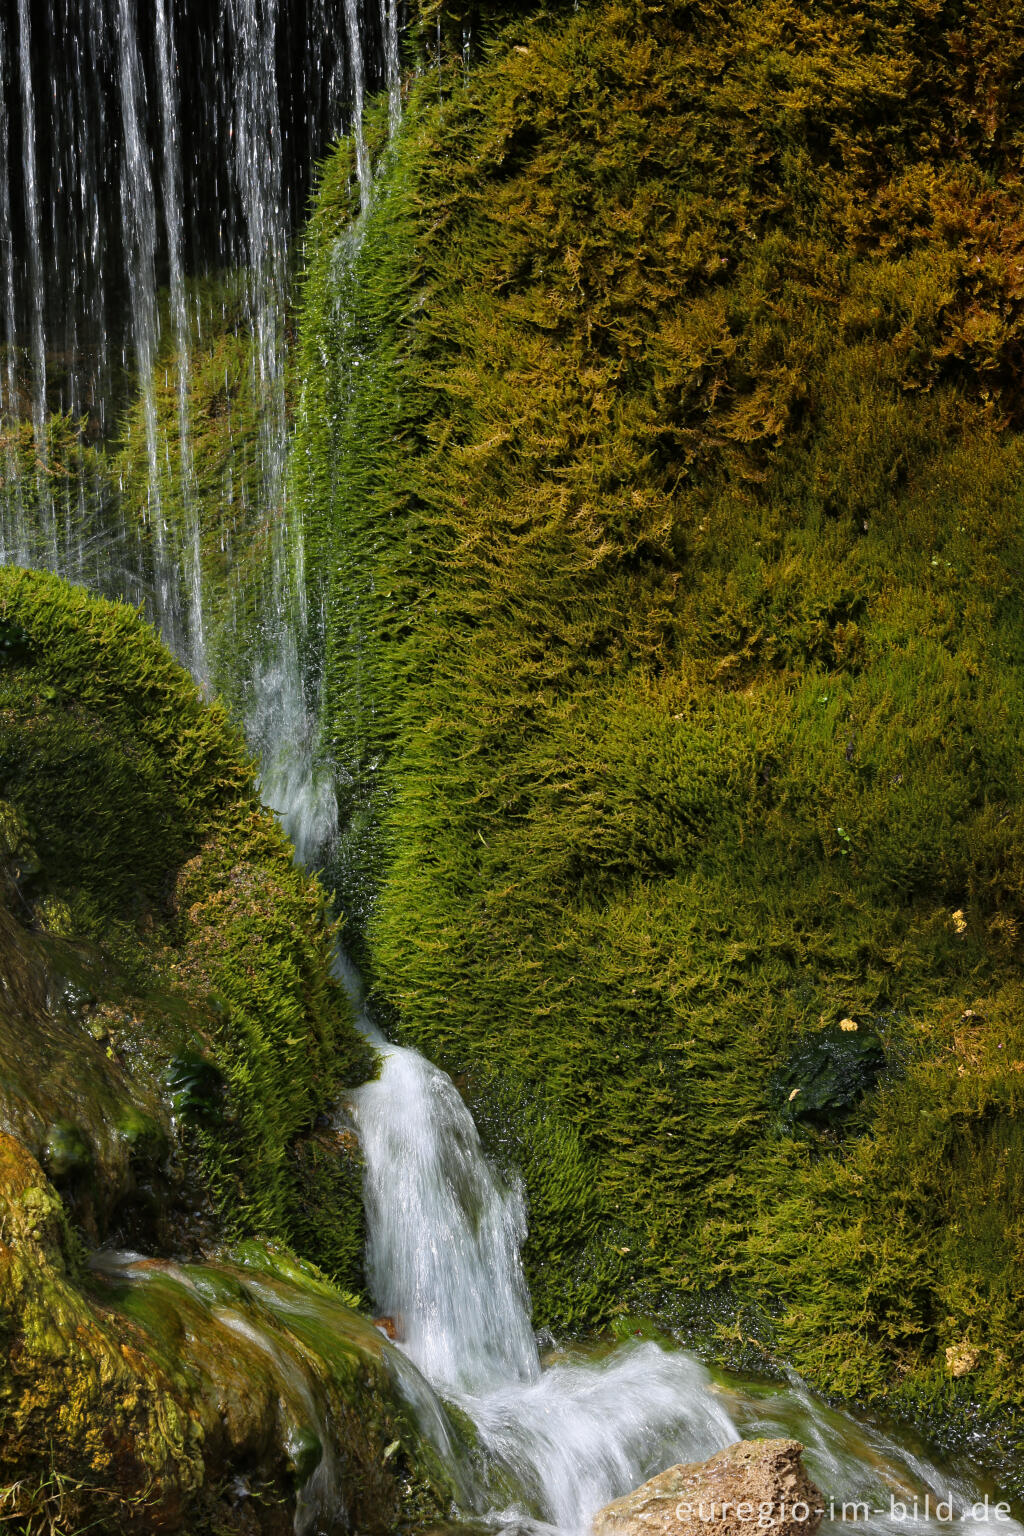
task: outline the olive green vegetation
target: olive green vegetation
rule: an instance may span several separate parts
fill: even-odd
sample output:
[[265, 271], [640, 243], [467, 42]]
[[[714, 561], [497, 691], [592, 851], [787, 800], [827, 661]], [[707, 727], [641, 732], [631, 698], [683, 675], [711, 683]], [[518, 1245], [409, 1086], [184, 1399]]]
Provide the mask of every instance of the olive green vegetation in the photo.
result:
[[[131, 607], [97, 600], [47, 574], [0, 570], [0, 619], [11, 645], [0, 669], [0, 793], [33, 857], [20, 883], [13, 914], [43, 933], [21, 940], [21, 950], [50, 938], [43, 962], [60, 975], [77, 975], [76, 1004], [103, 1008], [95, 1029], [107, 1056], [135, 1063], [180, 1125], [222, 1230], [292, 1241], [352, 1291], [360, 1289], [362, 1216], [354, 1167], [336, 1178], [316, 1227], [306, 1215], [310, 1167], [317, 1164], [317, 1118], [345, 1086], [366, 1079], [373, 1056], [354, 1030], [346, 998], [329, 971], [335, 937], [319, 886], [294, 866], [290, 845], [255, 794], [253, 764], [222, 706], [204, 704], [195, 686]], [[94, 947], [75, 959], [70, 941], [55, 955], [53, 930]], [[21, 1075], [32, 1085], [35, 1069], [26, 1066]]]
[[151, 382], [156, 432], [156, 476], [150, 468], [145, 397], [137, 392], [106, 452], [108, 473], [118, 486], [120, 516], [141, 533], [151, 564], [154, 553], [154, 495], [169, 548], [169, 565], [177, 574], [180, 589], [175, 595], [179, 613], [189, 614], [196, 560], [205, 627], [203, 664], [210, 682], [241, 718], [248, 701], [244, 690], [252, 672], [252, 647], [258, 643], [271, 554], [271, 530], [282, 509], [267, 495], [267, 452], [272, 412], [285, 409], [284, 396], [266, 398], [246, 305], [244, 272], [191, 283], [187, 301], [191, 328], [185, 352], [169, 315], [162, 327], [162, 344]]
[[334, 874], [382, 1016], [467, 1081], [489, 1139], [523, 1169], [532, 1212], [527, 1260], [539, 1323], [584, 1329], [640, 1303], [703, 1331], [709, 1348], [786, 1359], [823, 1391], [892, 1405], [949, 1427], [986, 1420], [990, 1453], [1017, 1494], [1024, 1352], [1022, 877], [1024, 866], [1021, 359], [1024, 337], [1021, 34], [992, 3], [873, 0], [862, 6], [726, 0], [698, 5], [601, 4], [509, 26], [472, 69], [451, 58], [418, 82], [368, 213], [355, 218], [348, 145], [327, 162], [309, 233], [300, 333], [307, 393], [297, 431], [312, 600], [326, 605], [325, 699], [330, 746], [346, 775], [348, 824]]
[[362, 1210], [352, 1134], [333, 1130], [324, 1111], [374, 1067], [331, 970], [334, 935], [319, 884], [295, 867], [290, 846], [255, 794], [252, 764], [222, 705], [209, 705], [133, 608], [94, 598], [49, 574], [0, 569], [0, 1333], [0, 1513], [15, 1529], [285, 1533], [298, 1515], [323, 1530], [393, 1531], [444, 1517], [456, 1490], [397, 1389], [400, 1370], [383, 1336], [352, 1309], [362, 1282]]
[[250, 1243], [220, 1261], [189, 1265], [124, 1257], [87, 1274], [55, 1189], [22, 1143], [0, 1132], [0, 1189], [5, 1239], [0, 1255], [0, 1309], [10, 1348], [3, 1375], [0, 1510], [13, 1530], [115, 1533], [186, 1530], [197, 1536], [225, 1536], [235, 1532], [287, 1536], [297, 1515], [326, 1532], [364, 1530], [381, 1535], [444, 1515], [453, 1487], [395, 1389], [387, 1344], [369, 1322], [347, 1308], [317, 1274], [270, 1247]]

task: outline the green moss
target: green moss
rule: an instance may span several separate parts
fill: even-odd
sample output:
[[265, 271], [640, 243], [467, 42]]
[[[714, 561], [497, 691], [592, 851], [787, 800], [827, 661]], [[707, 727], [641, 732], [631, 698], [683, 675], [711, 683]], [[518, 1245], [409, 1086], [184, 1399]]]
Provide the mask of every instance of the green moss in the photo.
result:
[[[0, 660], [0, 956], [5, 982], [0, 1004], [0, 1328], [5, 1346], [0, 1382], [1, 1499], [5, 1518], [116, 1530], [235, 1528], [238, 1478], [251, 1490], [245, 1528], [276, 1536], [299, 1514], [325, 1527], [385, 1532], [442, 1519], [454, 1493], [437, 1451], [419, 1432], [381, 1333], [349, 1309], [363, 1286], [360, 1170], [351, 1135], [331, 1129], [328, 1110], [374, 1067], [331, 969], [335, 937], [321, 887], [295, 866], [290, 845], [255, 795], [252, 765], [222, 706], [208, 704], [133, 609], [92, 598], [48, 575], [0, 571], [0, 619], [20, 643]], [[125, 1246], [151, 1255], [131, 1266], [109, 1254]], [[88, 1266], [85, 1253], [104, 1244], [108, 1257]]]
[[[941, 1380], [946, 1400], [1019, 1414], [1024, 1344], [1014, 1163], [1022, 1077], [1013, 1003], [1021, 963], [1021, 712], [1019, 348], [1024, 325], [1016, 49], [984, 6], [963, 14], [881, 0], [863, 9], [724, 3], [702, 8], [612, 4], [516, 24], [490, 44], [480, 68], [421, 80], [373, 207], [353, 223], [344, 145], [328, 164], [310, 234], [301, 333], [309, 388], [295, 447], [309, 494], [311, 591], [327, 612], [324, 679], [329, 744], [351, 782], [337, 879], [383, 1015], [443, 1064], [467, 1074], [493, 1145], [522, 1167], [532, 1210], [530, 1275], [541, 1321], [566, 1327], [601, 1318], [611, 1295], [710, 1298], [773, 1324], [764, 1344], [829, 1392], [910, 1402]], [[888, 1066], [839, 1124], [796, 1139], [779, 1127], [778, 1073], [848, 1016], [873, 1023]], [[975, 1365], [956, 1377], [945, 1351], [967, 1340]], [[977, 1049], [962, 1045], [967, 1010], [983, 1017]]]
[[[248, 329], [244, 274], [220, 274], [217, 279], [192, 283], [189, 295], [191, 326], [185, 354], [175, 351], [175, 328], [168, 323], [152, 382], [156, 418], [158, 475], [154, 486], [151, 477], [144, 401], [139, 393], [122, 420], [118, 440], [107, 446], [108, 462], [118, 484], [120, 514], [136, 529], [152, 560], [154, 551], [151, 502], [156, 493], [179, 589], [176, 596], [179, 613], [188, 615], [193, 600], [192, 581], [198, 581], [204, 618], [203, 655], [195, 663], [240, 718], [251, 701], [246, 693], [268, 597], [273, 523], [283, 515], [281, 506], [269, 506], [265, 486], [268, 433], [278, 430], [270, 417], [284, 402], [266, 394], [260, 376], [256, 345]], [[184, 445], [179, 381], [181, 367], [186, 369]]]
[[330, 969], [334, 940], [321, 889], [280, 853], [279, 833], [263, 812], [252, 812], [245, 836], [212, 844], [182, 869], [176, 889], [184, 942], [174, 964], [174, 979], [191, 993], [213, 998], [209, 1035], [213, 1058], [225, 1085], [223, 1110], [208, 1070], [186, 1074], [199, 1135], [216, 1177], [215, 1198], [235, 1230], [298, 1239], [300, 1248], [354, 1291], [361, 1287], [362, 1211], [358, 1177], [341, 1145], [318, 1149], [308, 1135], [316, 1115], [342, 1087], [364, 1080], [373, 1070], [374, 1054], [354, 1032], [346, 1000]]
[[[133, 1097], [151, 1120], [154, 1100], [176, 1117], [204, 1172], [205, 1196], [233, 1232], [297, 1239], [352, 1290], [360, 1289], [362, 1216], [357, 1179], [340, 1149], [338, 1170], [319, 1169], [324, 1204], [314, 1222], [308, 1209], [309, 1139], [318, 1118], [345, 1087], [369, 1076], [374, 1058], [354, 1030], [344, 993], [330, 973], [334, 936], [320, 887], [296, 868], [289, 843], [255, 796], [253, 765], [222, 706], [209, 704], [132, 608], [93, 599], [46, 574], [0, 571], [0, 616], [25, 634], [25, 655], [0, 666], [0, 793], [11, 803], [8, 865], [31, 833], [38, 866], [16, 912], [50, 921], [57, 902], [75, 931], [100, 943], [107, 957], [76, 958], [73, 944], [42, 954], [39, 940], [5, 932], [8, 949], [31, 950], [26, 963], [34, 976], [50, 968], [64, 993], [86, 1004], [86, 1016], [49, 1017], [39, 985], [40, 1030], [56, 1060], [81, 1052], [90, 1066], [87, 1120], [83, 1124], [56, 1074], [29, 1064], [15, 1026], [1, 1042], [26, 1143], [41, 1152], [52, 1127], [67, 1121], [102, 1150], [99, 1172], [116, 1200], [129, 1140], [118, 1128]], [[71, 1146], [69, 1129], [53, 1155], [63, 1166]], [[120, 1065], [130, 1062], [134, 1080], [125, 1082]], [[103, 1215], [89, 1209], [90, 1233]]]
[[[232, 1520], [240, 1483], [255, 1495], [246, 1528], [274, 1535], [290, 1528], [296, 1504], [326, 1531], [358, 1528], [375, 1534], [405, 1528], [412, 1519], [439, 1520], [447, 1509], [452, 1489], [392, 1378], [387, 1345], [370, 1323], [350, 1310], [324, 1278], [287, 1256], [253, 1244], [229, 1262], [187, 1266], [151, 1260], [103, 1265], [84, 1279], [57, 1195], [24, 1147], [0, 1134], [0, 1202], [5, 1236], [0, 1259], [0, 1322], [7, 1346], [0, 1378], [0, 1435], [5, 1450], [0, 1495], [6, 1520], [33, 1530], [43, 1518], [63, 1529], [216, 1531]], [[322, 1464], [319, 1486], [309, 1479]]]
[[[61, 413], [47, 418], [39, 440], [29, 420], [0, 419], [0, 502], [4, 515], [4, 563], [52, 566], [60, 549], [66, 570], [98, 591], [107, 591], [125, 578], [125, 566], [136, 552], [130, 539], [112, 560], [111, 551], [117, 544], [117, 484], [107, 457], [90, 439], [86, 424]], [[0, 658], [19, 650], [18, 634], [0, 625]]]

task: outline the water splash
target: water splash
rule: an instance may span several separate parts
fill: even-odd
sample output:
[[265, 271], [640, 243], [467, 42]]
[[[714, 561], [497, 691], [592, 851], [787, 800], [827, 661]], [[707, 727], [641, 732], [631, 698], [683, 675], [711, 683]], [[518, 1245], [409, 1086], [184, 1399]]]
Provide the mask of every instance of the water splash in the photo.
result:
[[[530, 1301], [519, 1257], [527, 1219], [520, 1185], [502, 1178], [485, 1156], [472, 1116], [449, 1078], [416, 1052], [387, 1044], [368, 1018], [359, 977], [341, 956], [335, 970], [348, 991], [361, 1029], [382, 1054], [380, 1076], [351, 1094], [345, 1108], [357, 1128], [364, 1165], [368, 1279], [378, 1307], [392, 1319], [405, 1353], [435, 1390], [456, 1403], [475, 1424], [484, 1464], [469, 1505], [499, 1530], [585, 1536], [594, 1512], [671, 1464], [701, 1460], [745, 1436], [796, 1436], [808, 1447], [807, 1465], [838, 1512], [822, 1529], [926, 1536], [943, 1528], [936, 1519], [903, 1519], [889, 1511], [893, 1489], [912, 1504], [952, 1492], [964, 1529], [978, 1488], [969, 1470], [947, 1479], [925, 1457], [913, 1454], [882, 1433], [819, 1403], [796, 1379], [789, 1387], [716, 1384], [704, 1366], [683, 1351], [632, 1341], [611, 1350], [569, 1353], [543, 1367], [530, 1322]], [[873, 1512], [867, 1524], [850, 1523], [841, 1506], [867, 1500]], [[1009, 1520], [999, 1528], [1022, 1536], [1024, 1528]]]

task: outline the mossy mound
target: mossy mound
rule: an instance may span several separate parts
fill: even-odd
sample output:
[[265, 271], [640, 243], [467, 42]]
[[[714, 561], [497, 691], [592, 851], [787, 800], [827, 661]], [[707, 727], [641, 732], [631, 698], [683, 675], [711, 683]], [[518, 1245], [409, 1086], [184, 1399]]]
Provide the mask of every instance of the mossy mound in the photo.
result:
[[[342, 1087], [366, 1079], [373, 1057], [353, 1029], [348, 1005], [330, 970], [334, 939], [320, 887], [296, 868], [288, 842], [255, 795], [253, 765], [221, 706], [204, 704], [191, 680], [130, 607], [96, 600], [46, 574], [0, 571], [0, 619], [21, 634], [20, 650], [0, 667], [0, 794], [19, 816], [39, 867], [20, 887], [15, 915], [37, 928], [54, 928], [102, 947], [102, 956], [79, 954], [80, 983], [106, 1057], [133, 1065], [174, 1116], [205, 1170], [207, 1196], [230, 1231], [290, 1239], [292, 1213], [303, 1208], [305, 1140]], [[325, 1212], [323, 1254], [307, 1222], [311, 1258], [330, 1256], [336, 1278], [356, 1291], [360, 1286], [361, 1208], [351, 1173], [333, 1214]], [[190, 1060], [218, 1087], [203, 1101], [180, 1090]], [[52, 932], [46, 940], [51, 971], [67, 975], [74, 945], [56, 957]], [[88, 1033], [82, 1020], [58, 1026]]]
[[436, 1450], [423, 1436], [399, 1388], [399, 1363], [374, 1327], [347, 1308], [322, 1280], [272, 1250], [251, 1245], [232, 1262], [178, 1265], [105, 1253], [93, 1273], [85, 1272], [57, 1195], [28, 1151], [0, 1132], [0, 1191], [4, 1236], [0, 1257], [0, 1323], [10, 1345], [0, 1406], [0, 1498], [6, 1520], [24, 1528], [110, 1532], [169, 1530], [287, 1533], [296, 1515], [325, 1532], [391, 1532], [411, 1519], [442, 1519], [453, 1494]]
[[[334, 1528], [390, 1529], [418, 1512], [439, 1516], [450, 1497], [438, 1460], [416, 1431], [376, 1332], [346, 1308], [362, 1287], [362, 1212], [356, 1151], [329, 1116], [342, 1091], [373, 1072], [373, 1055], [355, 1032], [345, 995], [331, 973], [335, 936], [320, 886], [295, 866], [290, 846], [255, 794], [253, 765], [221, 706], [208, 704], [134, 609], [87, 596], [46, 574], [0, 570], [0, 1040], [0, 1308], [6, 1363], [0, 1378], [0, 1499], [6, 1519], [92, 1521], [91, 1529], [287, 1529], [297, 1506], [326, 1509]], [[97, 1245], [152, 1254], [137, 1271], [89, 1275], [84, 1253]], [[237, 1250], [253, 1278], [231, 1279], [224, 1246], [259, 1239], [263, 1247]], [[315, 1456], [309, 1417], [332, 1423], [332, 1449]]]
[[[468, 1074], [486, 1127], [522, 1166], [531, 1200], [530, 1272], [540, 1321], [580, 1328], [602, 1320], [632, 1292], [683, 1317], [686, 1298], [717, 1298], [721, 1350], [756, 1317], [757, 1344], [832, 1393], [1013, 1418], [1024, 1406], [1019, 1156], [1024, 1052], [1021, 1018], [1022, 714], [1020, 352], [1024, 329], [1019, 43], [993, 10], [875, 0], [861, 7], [724, 2], [701, 7], [610, 3], [513, 26], [470, 71], [450, 59], [420, 84], [372, 207], [356, 220], [345, 145], [327, 167], [310, 234], [302, 343], [317, 369], [296, 446], [308, 498], [311, 599], [329, 612], [325, 670], [331, 746], [349, 776], [349, 828], [336, 871], [375, 982], [377, 1007], [437, 1060]], [[777, 1090], [784, 1065], [847, 1018], [878, 1035], [886, 1061], [834, 1124], [786, 1131]]]

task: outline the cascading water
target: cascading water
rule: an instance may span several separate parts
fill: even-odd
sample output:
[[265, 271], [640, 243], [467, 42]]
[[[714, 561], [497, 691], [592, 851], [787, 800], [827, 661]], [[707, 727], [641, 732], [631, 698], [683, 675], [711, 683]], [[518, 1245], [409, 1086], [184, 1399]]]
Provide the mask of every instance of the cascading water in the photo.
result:
[[128, 237], [127, 258], [132, 340], [142, 403], [149, 492], [147, 512], [153, 539], [156, 613], [159, 626], [172, 650], [180, 652], [174, 597], [175, 569], [163, 512], [159, 462], [155, 368], [159, 335], [156, 304], [156, 209], [150, 153], [143, 133], [144, 89], [136, 38], [135, 0], [118, 0], [117, 24], [120, 90], [123, 132], [123, 192], [124, 224]]
[[[269, 530], [268, 572], [255, 623], [239, 614], [237, 647], [251, 664], [245, 709], [249, 734], [264, 758], [263, 788], [308, 864], [334, 831], [337, 813], [330, 776], [314, 764], [315, 719], [303, 685], [302, 531], [291, 522], [286, 491], [285, 325], [288, 251], [317, 154], [344, 127], [354, 134], [361, 205], [372, 190], [363, 121], [364, 92], [386, 88], [392, 131], [400, 117], [399, 0], [306, 0], [300, 36], [278, 0], [225, 0], [217, 27], [198, 0], [0, 0], [0, 309], [4, 346], [0, 408], [7, 427], [0, 512], [0, 559], [41, 564], [134, 600], [144, 593], [166, 637], [205, 683], [210, 632], [203, 569], [204, 538], [225, 558], [232, 550], [232, 527], [200, 528], [192, 475], [188, 393], [200, 319], [190, 285], [230, 273], [241, 284], [259, 426], [258, 509]], [[488, 1164], [470, 1114], [449, 1079], [417, 1054], [385, 1043], [363, 1014], [364, 1027], [382, 1054], [381, 1076], [351, 1096], [365, 1162], [370, 1274], [380, 1308], [395, 1317], [403, 1337], [403, 1383], [439, 1450], [450, 1458], [467, 1507], [497, 1525], [583, 1531], [593, 1510], [673, 1461], [704, 1457], [742, 1433], [795, 1433], [807, 1443], [810, 1469], [836, 1501], [868, 1499], [883, 1512], [844, 1530], [927, 1531], [933, 1523], [885, 1514], [890, 1495], [953, 1494], [959, 1511], [969, 1510], [975, 1490], [968, 1473], [945, 1476], [880, 1433], [821, 1407], [798, 1383], [787, 1389], [716, 1384], [697, 1360], [649, 1342], [541, 1363], [519, 1254], [527, 1225], [522, 1191]], [[85, 470], [57, 510], [46, 473], [52, 425], [69, 412], [83, 441], [107, 439], [134, 395], [141, 404], [150, 540], [112, 516], [87, 527], [91, 492]], [[455, 1402], [476, 1425], [483, 1465], [474, 1480], [459, 1461], [442, 1400]], [[168, 331], [173, 342], [175, 444], [160, 427], [156, 390]], [[34, 442], [37, 470], [30, 485], [19, 475], [13, 443], [22, 424]], [[162, 488], [176, 473], [184, 521], [168, 518]], [[300, 1514], [332, 1491], [323, 1472], [323, 1488], [302, 1490]]]
[[[361, 1029], [383, 1057], [379, 1077], [352, 1093], [344, 1108], [357, 1129], [364, 1165], [368, 1276], [377, 1306], [393, 1320], [402, 1348], [433, 1389], [468, 1415], [476, 1429], [486, 1468], [468, 1497], [473, 1511], [504, 1531], [557, 1531], [582, 1536], [597, 1509], [675, 1462], [704, 1459], [742, 1436], [796, 1435], [807, 1447], [806, 1463], [837, 1512], [822, 1529], [924, 1536], [942, 1527], [933, 1517], [914, 1516], [914, 1505], [951, 1497], [962, 1529], [989, 1525], [989, 1514], [971, 1514], [979, 1492], [968, 1471], [941, 1472], [926, 1457], [901, 1450], [893, 1439], [817, 1402], [796, 1379], [789, 1387], [716, 1384], [704, 1366], [683, 1351], [665, 1349], [653, 1342], [631, 1342], [601, 1353], [566, 1355], [543, 1365], [530, 1322], [530, 1302], [519, 1255], [527, 1224], [522, 1190], [488, 1163], [470, 1113], [450, 1079], [416, 1052], [386, 1043], [365, 1012], [359, 978], [341, 956], [336, 971], [349, 992]], [[1005, 1519], [999, 1529], [1022, 1536], [1024, 1527]], [[868, 1504], [867, 1520], [841, 1508]]]
[[[21, 91], [22, 127], [22, 146], [24, 169], [24, 199], [31, 285], [30, 351], [32, 372], [31, 411], [37, 453], [41, 465], [46, 462], [46, 355], [42, 301], [43, 279], [39, 202], [36, 161], [36, 125], [35, 98], [31, 66], [31, 25], [27, 0], [18, 0], [19, 44], [18, 55]], [[44, 523], [52, 525], [53, 510], [48, 493], [42, 492], [40, 500]], [[51, 525], [43, 529], [44, 538], [55, 543], [55, 533]]]
[[[295, 797], [314, 799], [321, 836], [333, 818], [329, 785], [314, 767], [316, 725], [303, 674], [305, 612], [301, 540], [287, 497], [287, 307], [294, 237], [319, 155], [344, 130], [356, 137], [361, 196], [368, 196], [370, 172], [362, 121], [365, 92], [387, 90], [392, 127], [400, 114], [400, 0], [224, 1], [215, 15], [194, 0], [0, 0], [0, 322], [2, 326], [0, 559], [50, 568], [112, 595], [144, 602], [166, 640], [204, 686], [227, 688], [264, 763], [264, 793], [282, 812]], [[236, 326], [247, 355], [246, 422], [241, 474], [233, 457], [224, 469], [223, 494], [197, 486], [190, 399], [193, 371], [219, 315]], [[143, 483], [101, 484], [81, 448], [124, 440], [128, 422]], [[224, 374], [225, 416], [236, 385]], [[174, 407], [168, 410], [161, 391], [173, 380]], [[32, 431], [32, 451], [18, 434], [22, 422]], [[68, 452], [52, 453], [54, 431]]]
[[155, 0], [154, 19], [161, 113], [162, 185], [167, 241], [169, 288], [177, 368], [178, 420], [181, 490], [185, 514], [184, 544], [191, 671], [203, 685], [208, 679], [202, 585], [201, 532], [190, 439], [189, 411], [188, 407], [191, 339], [184, 271], [184, 214], [182, 204], [182, 170], [180, 154], [176, 48], [168, 0]]

